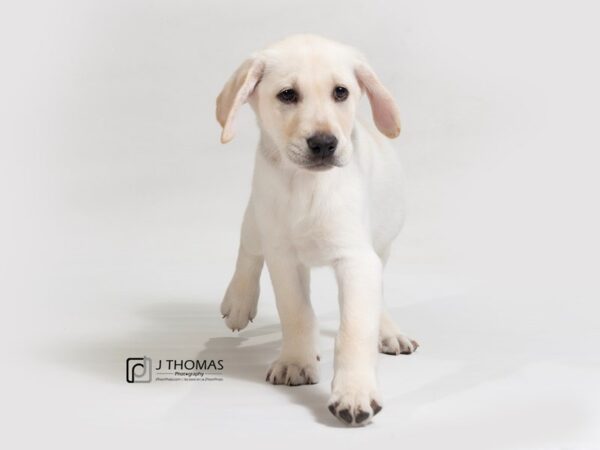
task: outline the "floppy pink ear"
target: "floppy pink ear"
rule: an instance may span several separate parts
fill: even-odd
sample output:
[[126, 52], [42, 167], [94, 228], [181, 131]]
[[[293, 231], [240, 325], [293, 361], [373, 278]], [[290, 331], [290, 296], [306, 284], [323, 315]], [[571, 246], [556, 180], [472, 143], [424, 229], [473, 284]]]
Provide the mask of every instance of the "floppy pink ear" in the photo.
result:
[[217, 98], [216, 105], [216, 116], [219, 123], [222, 127], [221, 142], [226, 143], [230, 141], [234, 136], [233, 125], [238, 110], [248, 99], [253, 92], [262, 75], [264, 67], [264, 63], [255, 57], [247, 60], [238, 68], [227, 82]]
[[374, 121], [379, 131], [389, 138], [394, 138], [398, 136], [400, 132], [400, 121], [398, 108], [390, 92], [385, 88], [372, 69], [366, 63], [359, 63], [355, 70], [355, 73], [360, 85], [366, 90], [370, 103]]

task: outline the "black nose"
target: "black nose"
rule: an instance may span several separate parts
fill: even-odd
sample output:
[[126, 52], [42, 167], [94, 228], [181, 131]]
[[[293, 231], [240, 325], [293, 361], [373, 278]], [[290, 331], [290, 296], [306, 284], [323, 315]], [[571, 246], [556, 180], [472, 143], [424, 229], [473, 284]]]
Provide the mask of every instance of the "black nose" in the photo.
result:
[[307, 144], [314, 156], [322, 158], [326, 158], [330, 156], [334, 153], [337, 146], [338, 141], [336, 137], [330, 134], [322, 133], [317, 133], [307, 139]]

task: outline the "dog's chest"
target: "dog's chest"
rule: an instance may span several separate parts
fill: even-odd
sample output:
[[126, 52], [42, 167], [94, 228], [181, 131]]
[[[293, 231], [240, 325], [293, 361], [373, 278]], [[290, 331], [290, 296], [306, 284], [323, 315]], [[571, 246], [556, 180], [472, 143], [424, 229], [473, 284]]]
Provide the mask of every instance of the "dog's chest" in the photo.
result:
[[339, 209], [336, 205], [324, 196], [322, 192], [298, 192], [291, 196], [289, 205], [288, 228], [292, 244], [300, 260], [309, 265], [318, 265], [325, 264], [334, 257], [340, 244], [336, 231], [337, 213]]
[[356, 227], [361, 227], [358, 207], [362, 202], [355, 198], [352, 187], [335, 178], [328, 178], [321, 176], [317, 183], [311, 175], [305, 177], [299, 176], [292, 181], [288, 191], [279, 196], [278, 214], [276, 220], [281, 226], [282, 233], [281, 237], [289, 242], [302, 262], [310, 266], [326, 265], [338, 257], [343, 248], [347, 248], [360, 232]]

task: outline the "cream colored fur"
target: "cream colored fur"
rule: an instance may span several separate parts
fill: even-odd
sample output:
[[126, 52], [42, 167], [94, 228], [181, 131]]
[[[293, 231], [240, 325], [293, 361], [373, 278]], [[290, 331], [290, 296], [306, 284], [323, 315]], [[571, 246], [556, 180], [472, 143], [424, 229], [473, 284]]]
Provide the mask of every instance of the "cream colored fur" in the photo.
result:
[[[256, 114], [261, 133], [255, 164], [252, 191], [243, 222], [236, 269], [221, 306], [227, 326], [234, 330], [242, 330], [256, 314], [261, 270], [266, 262], [274, 288], [283, 334], [281, 353], [268, 371], [267, 380], [272, 383], [294, 385], [315, 383], [320, 379], [317, 343], [318, 327], [309, 296], [310, 267], [329, 266], [333, 268], [339, 286], [340, 326], [335, 345], [335, 371], [329, 408], [343, 422], [353, 425], [366, 424], [382, 408], [376, 377], [377, 352], [396, 354], [413, 352], [418, 344], [402, 335], [382, 305], [382, 273], [393, 240], [400, 231], [404, 217], [401, 173], [397, 156], [385, 137], [394, 138], [400, 133], [399, 115], [394, 100], [362, 56], [354, 49], [316, 36], [300, 35], [290, 37], [257, 53], [245, 61], [226, 84], [217, 101], [217, 118], [223, 128], [222, 143], [233, 139], [235, 115], [240, 106], [249, 101]], [[312, 170], [306, 139], [317, 132], [332, 134], [339, 141], [330, 165]], [[357, 103], [365, 91], [368, 96], [377, 130], [356, 120]], [[286, 88], [294, 88], [301, 97], [296, 104], [284, 104], [276, 96]], [[337, 86], [343, 86], [350, 92], [346, 101], [333, 101], [332, 91]]]

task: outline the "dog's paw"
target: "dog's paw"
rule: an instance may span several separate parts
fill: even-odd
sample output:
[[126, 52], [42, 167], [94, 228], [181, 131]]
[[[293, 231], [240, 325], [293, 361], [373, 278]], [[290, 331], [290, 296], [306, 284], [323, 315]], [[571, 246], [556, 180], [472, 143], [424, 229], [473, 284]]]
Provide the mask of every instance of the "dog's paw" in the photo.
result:
[[234, 331], [239, 331], [243, 329], [255, 318], [257, 311], [257, 306], [259, 295], [259, 288], [258, 284], [251, 285], [250, 283], [241, 283], [233, 279], [227, 290], [224, 298], [221, 304], [220, 310], [227, 327]]
[[266, 375], [266, 381], [276, 385], [281, 384], [291, 386], [295, 386], [318, 383], [319, 379], [318, 367], [317, 362], [319, 357], [315, 357], [315, 362], [293, 362], [283, 359], [279, 359], [273, 362]]
[[330, 412], [346, 425], [353, 426], [362, 426], [371, 422], [372, 418], [382, 410], [381, 402], [378, 395], [375, 387], [354, 386], [350, 385], [344, 386], [340, 386], [334, 382], [334, 388], [329, 403], [328, 408]]
[[410, 354], [416, 351], [419, 345], [416, 341], [409, 338], [408, 337], [398, 333], [399, 334], [385, 335], [380, 335], [379, 340], [379, 352], [390, 355]]

